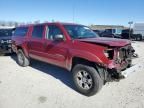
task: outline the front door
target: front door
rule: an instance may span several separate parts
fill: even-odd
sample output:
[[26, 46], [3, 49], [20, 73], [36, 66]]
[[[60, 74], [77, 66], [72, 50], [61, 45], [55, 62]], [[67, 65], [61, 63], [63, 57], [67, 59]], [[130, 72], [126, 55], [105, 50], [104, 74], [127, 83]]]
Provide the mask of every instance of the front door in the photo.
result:
[[[58, 26], [54, 25], [48, 25], [47, 28], [47, 33], [45, 41], [45, 56], [49, 61], [51, 64], [55, 64], [62, 67], [66, 67], [66, 60], [68, 56], [67, 57], [68, 52], [68, 48], [67, 43], [64, 38], [65, 38], [64, 34], [63, 34], [61, 29]], [[58, 36], [56, 35], [61, 35], [63, 36], [63, 40], [59, 41], [57, 41], [55, 40], [55, 36]]]

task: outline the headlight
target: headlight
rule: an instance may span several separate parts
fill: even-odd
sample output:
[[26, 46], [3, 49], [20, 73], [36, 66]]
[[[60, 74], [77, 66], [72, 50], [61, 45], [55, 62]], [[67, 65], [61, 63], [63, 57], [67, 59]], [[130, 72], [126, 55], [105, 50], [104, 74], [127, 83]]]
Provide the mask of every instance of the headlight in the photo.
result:
[[104, 51], [104, 55], [109, 59], [112, 60], [114, 56], [114, 49], [107, 49]]

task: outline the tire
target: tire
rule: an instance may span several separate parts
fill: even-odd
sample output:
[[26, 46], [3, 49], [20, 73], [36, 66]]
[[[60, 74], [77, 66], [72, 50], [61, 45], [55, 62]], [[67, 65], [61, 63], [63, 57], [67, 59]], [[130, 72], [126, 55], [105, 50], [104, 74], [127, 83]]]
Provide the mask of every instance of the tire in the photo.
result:
[[17, 53], [17, 61], [20, 66], [25, 67], [30, 65], [30, 61], [25, 55], [21, 49], [19, 49]]
[[94, 67], [86, 65], [81, 64], [77, 64], [73, 69], [72, 71], [73, 75], [73, 80], [76, 87], [79, 92], [87, 96], [91, 96], [99, 92], [102, 87], [104, 83], [102, 82], [104, 82], [100, 77], [100, 76]]

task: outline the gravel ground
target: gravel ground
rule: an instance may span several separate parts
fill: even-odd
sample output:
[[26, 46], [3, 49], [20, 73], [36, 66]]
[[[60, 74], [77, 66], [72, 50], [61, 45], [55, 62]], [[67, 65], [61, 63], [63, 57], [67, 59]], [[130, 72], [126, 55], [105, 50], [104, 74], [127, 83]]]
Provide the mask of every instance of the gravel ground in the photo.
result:
[[16, 62], [15, 61], [15, 56], [1, 56], [0, 59], [0, 108], [144, 108], [144, 82], [143, 84], [144, 78], [144, 65], [142, 64], [144, 60], [144, 52], [143, 48], [144, 44], [143, 42], [133, 42], [133, 45], [139, 55], [139, 58], [135, 58], [133, 64], [134, 65], [140, 64], [141, 62], [141, 66], [137, 68], [134, 68], [134, 72], [130, 76], [125, 79], [124, 79], [119, 82], [111, 82], [106, 84], [98, 94], [91, 97], [87, 97], [80, 94], [76, 91], [75, 90], [72, 82], [71, 73], [67, 71], [57, 67], [51, 65], [36, 61], [32, 63], [32, 66], [24, 68], [18, 66]]

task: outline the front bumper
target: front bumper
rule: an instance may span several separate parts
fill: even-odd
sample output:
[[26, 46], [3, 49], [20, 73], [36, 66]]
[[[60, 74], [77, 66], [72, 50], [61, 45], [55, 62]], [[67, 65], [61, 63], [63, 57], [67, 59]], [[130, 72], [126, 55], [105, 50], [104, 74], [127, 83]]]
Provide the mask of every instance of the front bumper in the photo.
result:
[[120, 63], [116, 63], [116, 61], [114, 60], [109, 61], [108, 67], [106, 67], [110, 70], [111, 69], [115, 69], [118, 73], [122, 71], [123, 70], [124, 70], [132, 64], [132, 59], [128, 59], [124, 61], [123, 61]]
[[106, 82], [115, 81], [119, 81], [121, 79], [125, 78], [126, 75], [123, 74], [123, 71], [126, 70], [127, 70], [127, 69], [131, 63], [132, 62], [124, 62], [120, 64], [116, 64], [115, 61], [111, 61], [113, 60], [109, 61], [109, 66], [108, 64], [106, 68], [105, 66], [105, 69], [104, 74], [105, 72], [104, 78]]

